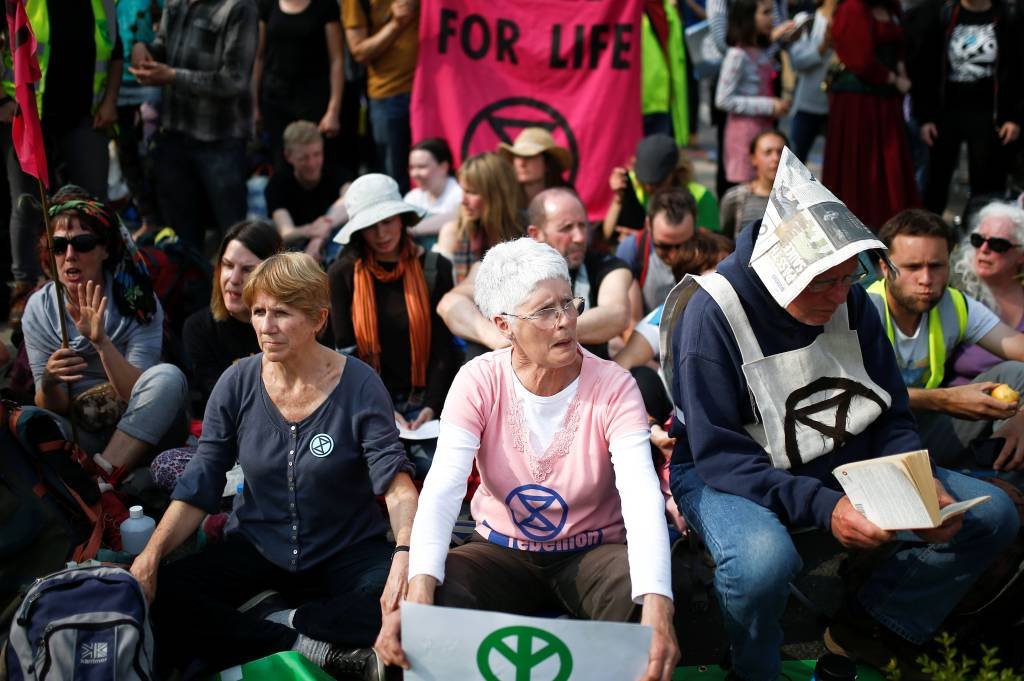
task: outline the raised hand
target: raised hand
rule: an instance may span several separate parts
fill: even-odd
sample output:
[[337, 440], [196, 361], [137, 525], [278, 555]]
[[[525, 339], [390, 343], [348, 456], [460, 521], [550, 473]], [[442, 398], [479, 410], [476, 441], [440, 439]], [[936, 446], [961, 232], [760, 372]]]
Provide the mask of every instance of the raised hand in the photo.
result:
[[69, 285], [68, 311], [79, 333], [95, 345], [106, 339], [105, 322], [105, 313], [107, 306], [107, 298], [103, 294], [103, 287], [89, 280], [84, 286], [80, 284], [73, 284]]

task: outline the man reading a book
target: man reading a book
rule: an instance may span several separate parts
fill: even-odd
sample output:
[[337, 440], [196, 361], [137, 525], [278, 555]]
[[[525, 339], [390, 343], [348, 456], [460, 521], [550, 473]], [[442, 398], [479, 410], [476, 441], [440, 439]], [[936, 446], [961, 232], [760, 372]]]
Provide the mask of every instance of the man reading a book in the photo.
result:
[[[1019, 401], [1004, 402], [990, 394], [997, 385], [1006, 384], [1019, 393], [1024, 387], [1024, 334], [1000, 320], [997, 314], [969, 295], [949, 286], [951, 252], [955, 244], [955, 234], [939, 216], [924, 210], [907, 209], [890, 219], [880, 230], [879, 237], [889, 249], [889, 258], [899, 271], [896, 277], [883, 262], [882, 270], [887, 276], [867, 289], [883, 323], [883, 331], [893, 347], [900, 374], [906, 386], [922, 439], [937, 463], [954, 468], [992, 468], [999, 472], [1024, 470], [1024, 415], [1018, 412]], [[974, 343], [1004, 361], [986, 370], [964, 385], [951, 385], [947, 359], [955, 357], [959, 347]]]
[[831, 222], [821, 225], [829, 239], [846, 243], [842, 261], [817, 262], [800, 253], [802, 267], [815, 276], [784, 305], [750, 264], [757, 240], [774, 236], [757, 225], [740, 233], [735, 253], [720, 264], [716, 274], [684, 280], [670, 295], [665, 307], [663, 367], [678, 412], [671, 434], [676, 437], [671, 480], [672, 493], [691, 527], [702, 536], [717, 565], [714, 581], [731, 645], [732, 678], [760, 681], [779, 678], [782, 635], [780, 623], [792, 581], [802, 566], [790, 535], [791, 529], [812, 527], [831, 532], [843, 546], [853, 549], [890, 549], [855, 596], [845, 603], [825, 634], [829, 650], [882, 667], [892, 656], [900, 660], [904, 679], [913, 678], [912, 659], [991, 561], [1017, 535], [1016, 509], [1003, 492], [981, 481], [937, 467], [932, 471], [940, 506], [988, 494], [992, 499], [933, 529], [897, 532], [882, 530], [857, 511], [837, 483], [832, 471], [843, 464], [922, 448], [901, 377], [882, 324], [860, 282], [866, 274], [851, 243], [863, 244], [861, 251], [877, 248], [880, 242], [837, 201], [844, 234], [829, 234]]

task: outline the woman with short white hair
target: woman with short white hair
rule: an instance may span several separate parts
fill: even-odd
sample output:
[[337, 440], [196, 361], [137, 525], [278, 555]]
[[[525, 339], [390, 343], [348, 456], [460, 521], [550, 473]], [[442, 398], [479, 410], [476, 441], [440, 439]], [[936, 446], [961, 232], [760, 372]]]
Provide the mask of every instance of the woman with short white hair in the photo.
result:
[[[1024, 210], [1012, 203], [992, 202], [985, 206], [976, 216], [969, 234], [959, 245], [952, 266], [954, 283], [966, 294], [980, 301], [999, 315], [1001, 321], [1024, 333], [1024, 286], [1022, 280], [1024, 265]], [[1003, 360], [977, 345], [962, 345], [953, 358], [953, 385], [965, 384]]]
[[[411, 539], [408, 599], [413, 602], [524, 614], [559, 608], [578, 618], [614, 621], [640, 621], [654, 629], [645, 679], [670, 679], [679, 654], [674, 632], [668, 541], [663, 499], [652, 463], [646, 414], [638, 388], [628, 372], [587, 352], [577, 342], [576, 323], [584, 301], [572, 296], [566, 260], [550, 246], [525, 238], [493, 246], [482, 262], [475, 281], [475, 303], [509, 341], [511, 346], [480, 356], [463, 366], [451, 387], [441, 415], [441, 430], [434, 462], [423, 489]], [[477, 530], [466, 544], [449, 551], [450, 536], [474, 461], [482, 481], [471, 503]], [[375, 648], [383, 661], [409, 667], [399, 641], [400, 622], [398, 613], [387, 616]]]

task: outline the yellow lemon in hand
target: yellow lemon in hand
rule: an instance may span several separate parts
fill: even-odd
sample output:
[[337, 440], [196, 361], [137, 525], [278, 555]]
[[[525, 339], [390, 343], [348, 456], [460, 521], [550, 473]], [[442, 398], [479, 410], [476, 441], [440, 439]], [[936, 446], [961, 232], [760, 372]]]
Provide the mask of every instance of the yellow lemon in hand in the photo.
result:
[[1020, 394], [1005, 384], [1001, 384], [992, 389], [991, 396], [996, 399], [1004, 402], [1010, 404], [1017, 402], [1020, 397]]

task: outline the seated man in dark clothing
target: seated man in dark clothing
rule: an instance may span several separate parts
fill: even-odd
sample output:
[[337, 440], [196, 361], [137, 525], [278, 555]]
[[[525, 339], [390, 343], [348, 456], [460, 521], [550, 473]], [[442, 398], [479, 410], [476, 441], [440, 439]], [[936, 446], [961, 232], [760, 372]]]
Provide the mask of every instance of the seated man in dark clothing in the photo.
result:
[[[588, 250], [589, 229], [585, 209], [578, 196], [569, 188], [551, 188], [540, 193], [531, 201], [528, 211], [529, 222], [528, 235], [536, 241], [549, 244], [565, 257], [569, 267], [573, 295], [586, 299], [586, 306], [578, 321], [579, 340], [583, 347], [603, 359], [609, 359], [608, 342], [625, 331], [629, 321], [628, 291], [633, 277], [625, 263], [615, 257]], [[493, 324], [480, 313], [473, 301], [475, 270], [445, 296], [437, 309], [454, 334], [494, 350], [509, 344], [501, 334], [495, 334]], [[467, 360], [472, 353], [467, 349]]]
[[318, 126], [308, 121], [295, 121], [287, 126], [283, 135], [285, 159], [292, 168], [292, 172], [277, 172], [271, 178], [265, 190], [267, 210], [287, 246], [299, 248], [316, 257], [327, 242], [333, 230], [345, 221], [346, 217], [340, 201], [340, 193], [347, 180], [333, 169], [324, 167], [323, 142]]

